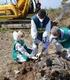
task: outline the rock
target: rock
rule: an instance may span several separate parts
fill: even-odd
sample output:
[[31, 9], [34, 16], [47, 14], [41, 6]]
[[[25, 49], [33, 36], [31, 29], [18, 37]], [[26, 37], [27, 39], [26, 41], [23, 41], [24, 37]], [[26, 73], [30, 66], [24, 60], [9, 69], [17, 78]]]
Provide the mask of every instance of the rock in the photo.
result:
[[37, 73], [35, 77], [35, 80], [40, 80], [41, 76], [41, 73]]
[[22, 74], [26, 74], [28, 72], [25, 68], [22, 70]]
[[11, 80], [9, 78], [5, 77], [4, 76], [4, 80]]
[[15, 75], [16, 75], [21, 72], [18, 70], [14, 70]]
[[41, 70], [40, 72], [42, 77], [46, 74], [45, 71], [46, 70]]
[[47, 67], [53, 66], [52, 65], [52, 61], [49, 57], [46, 61]]

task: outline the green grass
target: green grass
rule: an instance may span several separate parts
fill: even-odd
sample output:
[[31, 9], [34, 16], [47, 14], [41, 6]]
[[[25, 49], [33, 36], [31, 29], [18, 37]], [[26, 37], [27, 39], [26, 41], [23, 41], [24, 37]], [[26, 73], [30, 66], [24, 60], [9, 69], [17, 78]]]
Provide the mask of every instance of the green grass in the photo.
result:
[[55, 9], [51, 9], [50, 7], [50, 9], [46, 11], [49, 13], [56, 13], [56, 14], [61, 12], [63, 10], [61, 8]]
[[10, 30], [11, 29], [4, 28], [0, 28], [0, 32], [3, 32], [4, 33]]

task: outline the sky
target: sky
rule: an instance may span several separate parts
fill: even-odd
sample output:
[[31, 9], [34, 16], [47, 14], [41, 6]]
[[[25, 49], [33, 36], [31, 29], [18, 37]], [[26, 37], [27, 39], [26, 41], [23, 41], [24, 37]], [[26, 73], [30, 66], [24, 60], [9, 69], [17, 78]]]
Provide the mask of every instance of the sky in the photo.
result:
[[0, 0], [0, 4], [12, 3], [11, 2], [14, 4], [15, 4], [17, 0]]
[[61, 1], [63, 0], [40, 0], [41, 4], [42, 4], [42, 8], [48, 8], [46, 9], [53, 8], [57, 8], [61, 6]]

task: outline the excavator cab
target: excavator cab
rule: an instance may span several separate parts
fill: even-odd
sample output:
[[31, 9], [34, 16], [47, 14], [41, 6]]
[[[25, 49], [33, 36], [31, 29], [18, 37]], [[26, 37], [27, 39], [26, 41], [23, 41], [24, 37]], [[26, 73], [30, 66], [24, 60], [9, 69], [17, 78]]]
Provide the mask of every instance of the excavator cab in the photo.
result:
[[30, 10], [31, 6], [31, 1], [33, 5], [34, 6], [32, 6], [34, 10], [32, 11], [35, 11], [35, 0], [0, 0], [0, 19], [12, 19], [21, 17], [25, 17], [29, 10]]

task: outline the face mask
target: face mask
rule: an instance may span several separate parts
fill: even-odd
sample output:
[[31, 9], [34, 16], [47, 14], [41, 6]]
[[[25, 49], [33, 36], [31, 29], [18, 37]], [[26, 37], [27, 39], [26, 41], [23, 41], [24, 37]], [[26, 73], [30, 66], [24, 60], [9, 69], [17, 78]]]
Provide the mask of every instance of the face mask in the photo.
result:
[[38, 19], [42, 22], [43, 22], [44, 19]]
[[18, 38], [18, 40], [23, 40], [23, 35], [19, 35]]

